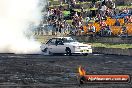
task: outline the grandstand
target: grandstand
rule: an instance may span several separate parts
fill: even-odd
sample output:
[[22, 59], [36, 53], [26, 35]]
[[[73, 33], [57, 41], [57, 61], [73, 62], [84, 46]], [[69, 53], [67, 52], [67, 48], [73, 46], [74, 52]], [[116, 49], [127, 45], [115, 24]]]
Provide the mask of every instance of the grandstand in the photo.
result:
[[[45, 35], [49, 33], [42, 33], [40, 32], [45, 32], [45, 28], [48, 32], [50, 31], [49, 35], [58, 35], [62, 36], [67, 35], [91, 35], [91, 34], [95, 36], [110, 36], [108, 37], [115, 36], [124, 36], [129, 37], [127, 36], [132, 36], [132, 11], [131, 0], [127, 0], [131, 3], [128, 3], [118, 0], [95, 0], [48, 0], [47, 11], [46, 21], [40, 23], [47, 24], [47, 26], [38, 26], [39, 32], [34, 34], [38, 35], [42, 34]], [[125, 6], [118, 6], [120, 5], [124, 4], [123, 5]], [[89, 18], [89, 20], [85, 20], [88, 18]], [[95, 26], [95, 30], [94, 28]]]

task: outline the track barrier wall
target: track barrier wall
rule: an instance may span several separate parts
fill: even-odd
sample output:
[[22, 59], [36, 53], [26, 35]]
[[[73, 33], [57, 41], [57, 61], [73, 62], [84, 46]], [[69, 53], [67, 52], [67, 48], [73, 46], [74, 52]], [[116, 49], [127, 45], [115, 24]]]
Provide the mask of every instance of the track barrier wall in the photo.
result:
[[132, 56], [132, 48], [126, 49], [114, 48], [110, 48], [98, 47], [94, 47], [93, 49], [93, 53], [107, 54], [120, 55], [125, 55]]
[[112, 37], [98, 37], [94, 38], [96, 37], [82, 36], [77, 36], [75, 37], [78, 41], [83, 42], [88, 42], [93, 43], [91, 42], [98, 43], [104, 43], [117, 44], [132, 44], [132, 38], [130, 37], [131, 38], [126, 38]]

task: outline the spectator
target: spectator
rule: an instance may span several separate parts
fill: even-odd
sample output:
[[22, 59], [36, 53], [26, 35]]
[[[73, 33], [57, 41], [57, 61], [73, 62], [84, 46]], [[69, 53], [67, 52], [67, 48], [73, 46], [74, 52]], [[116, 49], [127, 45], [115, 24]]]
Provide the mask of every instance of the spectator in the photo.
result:
[[95, 26], [92, 26], [91, 29], [94, 34], [96, 31], [96, 30]]
[[122, 31], [125, 32], [126, 31], [126, 27], [124, 26], [122, 26]]
[[123, 37], [123, 36], [127, 37], [128, 36], [126, 27], [124, 26], [122, 26], [121, 31], [121, 35], [119, 36]]
[[78, 25], [80, 29], [81, 25], [82, 27], [82, 22], [80, 20]]
[[86, 20], [86, 24], [87, 26], [90, 20], [90, 17], [87, 16], [85, 20]]
[[[96, 32], [96, 29], [99, 30], [101, 31], [101, 36], [108, 35], [106, 36], [110, 36], [111, 34], [110, 26], [109, 25], [113, 25], [113, 22], [111, 22], [111, 19], [108, 18], [108, 20], [110, 20], [110, 24], [107, 26], [106, 22], [108, 23], [109, 21], [105, 21], [104, 18], [108, 17], [112, 17], [118, 14], [118, 10], [115, 10], [115, 3], [111, 0], [101, 0], [101, 2], [103, 2], [98, 5], [99, 6], [96, 17], [95, 18], [93, 17], [90, 18], [89, 15], [90, 17], [90, 12], [85, 12], [88, 14], [85, 14], [84, 8], [80, 6], [80, 8], [77, 8], [82, 10], [81, 11], [81, 12], [74, 11], [73, 9], [76, 9], [75, 7], [79, 7], [78, 5], [76, 6], [77, 1], [82, 1], [80, 2], [86, 1], [88, 0], [60, 0], [61, 4], [60, 7], [58, 7], [54, 6], [54, 9], [52, 9], [48, 8], [47, 15], [48, 16], [47, 19], [47, 25], [49, 26], [48, 28], [53, 30], [54, 31], [58, 32], [63, 33], [63, 32], [67, 34], [69, 30], [76, 32], [74, 33], [75, 35], [77, 31], [82, 30], [83, 30], [83, 28], [82, 26], [88, 26], [87, 29], [92, 32]], [[66, 12], [71, 14], [68, 14], [68, 19], [70, 19], [72, 20], [72, 24], [71, 25], [65, 22], [67, 21], [64, 21], [64, 15], [61, 13], [65, 10], [63, 9], [67, 10], [67, 7], [61, 5], [64, 3], [68, 3], [70, 12]], [[132, 22], [132, 16], [126, 16], [124, 19], [125, 23], [130, 22]], [[126, 13], [126, 14], [130, 13], [131, 15], [131, 9], [129, 10], [128, 8], [124, 8], [123, 11], [121, 9], [120, 13]], [[122, 25], [118, 19], [116, 19], [116, 21], [114, 25], [116, 26], [120, 26]], [[95, 25], [96, 26], [89, 26], [90, 22], [88, 21], [93, 20], [96, 22]], [[95, 6], [97, 0], [90, 0], [92, 1], [92, 5]], [[85, 23], [85, 25], [83, 24], [83, 20], [85, 18], [86, 25]], [[101, 30], [100, 30], [100, 26], [101, 26]], [[41, 24], [43, 24], [42, 22]], [[92, 23], [91, 25], [93, 25]], [[86, 16], [88, 17], [85, 17]]]
[[123, 13], [124, 13], [128, 14], [129, 12], [130, 11], [126, 8], [124, 8]]
[[103, 5], [100, 10], [100, 14], [102, 18], [103, 14], [104, 16], [107, 9], [106, 5]]
[[106, 0], [101, 0], [102, 6], [106, 4]]
[[115, 26], [120, 26], [120, 23], [118, 19], [116, 19]]
[[101, 21], [101, 14], [97, 14], [97, 16], [96, 16], [98, 19], [98, 21]]
[[72, 0], [72, 1], [71, 5], [74, 9], [76, 5], [76, 0]]
[[113, 4], [112, 0], [107, 0], [106, 2], [106, 6], [111, 9], [113, 9], [114, 3]]
[[81, 12], [80, 14], [83, 18], [84, 9], [85, 8], [81, 7]]
[[129, 17], [130, 16], [125, 16], [124, 18], [124, 22], [127, 23], [128, 23]]
[[95, 6], [96, 0], [92, 0], [92, 5], [95, 9]]
[[107, 30], [107, 36], [111, 36], [111, 32], [112, 33], [109, 25], [108, 24], [106, 28]]
[[78, 13], [76, 11], [74, 16], [77, 17], [78, 17]]
[[107, 25], [105, 21], [103, 19], [100, 24], [102, 27], [106, 27]]
[[131, 23], [132, 23], [132, 15], [128, 18], [128, 22]]
[[101, 37], [103, 37], [105, 33], [104, 34], [105, 30], [105, 27], [101, 27], [100, 32], [99, 33]]

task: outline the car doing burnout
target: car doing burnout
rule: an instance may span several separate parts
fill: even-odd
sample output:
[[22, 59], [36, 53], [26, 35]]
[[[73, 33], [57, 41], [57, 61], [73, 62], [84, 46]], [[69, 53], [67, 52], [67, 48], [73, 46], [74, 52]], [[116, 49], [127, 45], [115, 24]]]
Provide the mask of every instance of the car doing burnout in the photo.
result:
[[65, 54], [69, 55], [76, 54], [82, 54], [86, 56], [87, 55], [90, 53], [92, 53], [92, 48], [90, 44], [86, 44], [80, 43], [74, 39], [70, 37], [56, 37], [58, 38], [53, 38], [49, 40], [46, 44], [42, 44], [40, 47], [42, 52], [47, 53], [50, 55], [54, 54], [58, 54], [56, 53], [61, 54]]

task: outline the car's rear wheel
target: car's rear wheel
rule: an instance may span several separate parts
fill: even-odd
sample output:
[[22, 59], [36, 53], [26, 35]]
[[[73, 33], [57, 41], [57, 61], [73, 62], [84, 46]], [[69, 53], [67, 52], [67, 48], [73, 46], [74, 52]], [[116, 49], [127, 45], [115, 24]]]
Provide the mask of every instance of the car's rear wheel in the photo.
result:
[[47, 47], [41, 51], [44, 52], [45, 55], [53, 55], [53, 53], [49, 51], [49, 50]]
[[72, 55], [71, 50], [70, 48], [66, 48], [65, 52], [66, 50], [66, 55], [72, 56], [70, 55]]
[[87, 53], [83, 53], [84, 56], [87, 56], [89, 54]]

